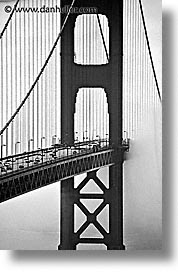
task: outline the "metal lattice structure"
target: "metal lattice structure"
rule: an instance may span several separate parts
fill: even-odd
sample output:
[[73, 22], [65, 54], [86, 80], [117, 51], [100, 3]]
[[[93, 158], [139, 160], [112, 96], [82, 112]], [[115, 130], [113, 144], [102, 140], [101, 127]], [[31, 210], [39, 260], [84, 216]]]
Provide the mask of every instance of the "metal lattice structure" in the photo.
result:
[[43, 187], [61, 180], [67, 179], [85, 172], [95, 170], [101, 167], [110, 166], [115, 164], [116, 159], [113, 155], [113, 149], [106, 149], [96, 153], [90, 153], [83, 155], [74, 156], [70, 156], [55, 161], [51, 161], [45, 162], [41, 165], [37, 165], [35, 169], [34, 167], [29, 167], [20, 171], [13, 172], [2, 176], [1, 178], [0, 191], [0, 203], [13, 198]]

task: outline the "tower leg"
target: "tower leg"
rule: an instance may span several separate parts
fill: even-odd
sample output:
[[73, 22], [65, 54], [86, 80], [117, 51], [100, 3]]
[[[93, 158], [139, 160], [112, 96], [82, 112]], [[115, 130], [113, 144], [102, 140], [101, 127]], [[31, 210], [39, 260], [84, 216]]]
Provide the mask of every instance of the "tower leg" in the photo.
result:
[[60, 250], [75, 250], [76, 246], [73, 239], [74, 233], [73, 234], [74, 226], [74, 181], [73, 179], [69, 179], [67, 180], [61, 181], [61, 199], [60, 206], [61, 204], [60, 231], [60, 244], [58, 248]]

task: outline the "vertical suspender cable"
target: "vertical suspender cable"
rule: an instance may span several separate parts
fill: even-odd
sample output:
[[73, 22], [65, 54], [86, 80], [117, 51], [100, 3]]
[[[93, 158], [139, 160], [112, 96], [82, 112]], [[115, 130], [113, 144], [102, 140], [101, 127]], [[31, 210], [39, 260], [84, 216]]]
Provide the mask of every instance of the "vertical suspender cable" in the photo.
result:
[[143, 84], [142, 97], [142, 104], [143, 102], [142, 107], [142, 117], [144, 116], [145, 112], [145, 46], [144, 33], [143, 36], [143, 45], [142, 49], [143, 57], [143, 68], [142, 66], [143, 71], [143, 75], [142, 80]]
[[134, 0], [135, 2], [135, 54], [134, 52], [135, 56], [135, 129], [136, 133], [135, 133], [137, 137], [138, 129], [138, 118], [137, 114], [138, 110], [137, 97], [137, 93], [138, 87], [137, 89], [138, 79], [138, 55], [137, 53], [138, 49], [137, 45], [138, 39], [138, 19], [137, 6], [137, 2]]
[[[55, 50], [55, 80], [54, 78], [55, 84], [55, 132], [56, 136], [58, 134], [57, 127], [57, 118], [58, 120], [57, 113], [57, 104], [58, 100], [57, 95], [57, 70], [58, 66], [57, 68], [57, 47]], [[58, 16], [56, 12], [55, 21], [55, 34], [57, 37], [58, 22], [57, 17], [58, 19]], [[56, 1], [56, 7], [57, 5], [57, 0]]]
[[[84, 142], [84, 138], [85, 136], [84, 137], [85, 129], [85, 115], [84, 111], [85, 107], [84, 106], [85, 106], [85, 102], [84, 89], [82, 89], [83, 96], [83, 107], [82, 105], [83, 111], [83, 117], [82, 115], [83, 121], [83, 140]], [[82, 48], [83, 52], [83, 56], [82, 57], [84, 63], [85, 54], [84, 56], [84, 45], [85, 47], [84, 42], [84, 35], [85, 31], [84, 26], [85, 28], [84, 21], [84, 16], [82, 16], [82, 34], [83, 40], [82, 38], [83, 43]]]
[[89, 87], [88, 92], [88, 138], [90, 141], [90, 135], [91, 131], [90, 133], [91, 129], [90, 131], [91, 127], [90, 129], [91, 124], [90, 121], [91, 117], [91, 113], [90, 109], [91, 111], [90, 100], [90, 94], [91, 90]]
[[134, 138], [133, 135], [133, 120], [134, 112], [133, 107], [134, 109], [133, 102], [133, 72], [134, 74], [133, 69], [134, 71], [133, 64], [133, 0], [131, 0], [130, 19], [130, 31], [131, 29], [130, 37], [131, 45], [130, 50], [130, 54], [131, 70], [131, 87], [130, 91], [131, 95], [131, 134], [132, 138]]
[[[26, 46], [27, 31], [26, 28], [26, 15], [24, 11], [24, 22], [23, 26], [24, 30], [24, 46], [23, 44], [24, 49], [24, 53], [23, 57], [24, 63], [24, 81], [23, 79], [24, 87], [23, 85], [24, 89], [23, 93], [25, 96], [26, 87], [27, 89], [26, 74], [28, 73], [27, 68], [27, 63]], [[28, 108], [24, 108], [23, 111], [23, 142], [23, 150], [27, 151], [27, 144], [28, 132], [27, 127], [28, 127], [27, 123], [28, 115]], [[24, 2], [24, 8], [26, 8], [25, 1]]]
[[144, 110], [143, 105], [143, 96], [144, 92], [142, 91], [144, 91], [143, 78], [143, 73], [144, 63], [143, 52], [144, 42], [143, 37], [143, 33], [141, 29], [141, 114], [140, 116], [142, 120], [143, 112], [143, 108]]
[[[11, 72], [10, 71], [11, 78], [10, 76], [11, 82], [11, 86], [10, 84], [11, 90], [11, 116], [13, 112], [13, 103], [14, 105], [13, 98], [13, 45], [12, 45], [13, 43], [12, 38], [13, 40], [12, 31], [12, 22], [11, 20], [10, 27], [10, 50], [11, 66], [10, 70]], [[14, 132], [13, 126], [14, 126], [12, 122], [11, 129], [11, 154], [13, 154], [14, 143], [13, 141], [14, 135], [13, 130]]]
[[[30, 78], [31, 74], [30, 67], [30, 56], [31, 58], [30, 49], [31, 44], [30, 41], [31, 43], [30, 23], [30, 13], [26, 13], [28, 14], [28, 30], [27, 43], [26, 47], [27, 46], [28, 62], [28, 78], [27, 76], [28, 81], [28, 85], [27, 86], [29, 90], [30, 84]], [[28, 101], [28, 119], [27, 128], [28, 136], [27, 134], [28, 138], [27, 142], [28, 144], [28, 151], [30, 150], [30, 146], [31, 142], [30, 143], [31, 135], [31, 125], [30, 121], [31, 115], [31, 109], [30, 107], [31, 99], [29, 96]], [[28, 0], [28, 4], [27, 5], [29, 10], [30, 5]]]
[[[4, 57], [3, 59], [4, 52], [3, 48], [4, 44], [3, 45], [3, 40], [1, 39], [0, 43], [1, 41], [1, 127], [3, 126], [4, 120], [4, 95], [3, 97], [4, 93], [4, 82], [3, 78], [4, 74], [3, 71], [4, 73]], [[1, 136], [1, 149], [3, 145], [3, 133]], [[2, 149], [1, 152], [1, 158], [3, 157], [2, 153]]]
[[103, 140], [106, 136], [105, 131], [105, 123], [106, 123], [104, 119], [105, 109], [105, 104], [106, 104], [104, 99], [106, 98], [104, 97], [105, 95], [103, 91], [102, 93], [102, 118], [103, 122], [102, 127], [103, 127], [102, 132], [103, 138], [102, 136]]
[[140, 60], [139, 65], [140, 69], [139, 80], [139, 124], [141, 127], [141, 113], [142, 105], [141, 107], [142, 101], [141, 97], [142, 91], [142, 80], [141, 82], [142, 78], [142, 36], [141, 21], [140, 14], [139, 17], [139, 27], [140, 25], [139, 34], [139, 52]]
[[[125, 65], [126, 55], [124, 51], [123, 54], [123, 129], [127, 130], [126, 129], [125, 123], [126, 121], [126, 113], [125, 102], [126, 104], [125, 95], [126, 95], [125, 86], [126, 81], [125, 80], [126, 76], [125, 71]], [[126, 5], [124, 0], [123, 2], [123, 6], [124, 4], [123, 9], [124, 12], [123, 17], [123, 39], [124, 43], [123, 50], [125, 50], [125, 42], [126, 26], [126, 16], [125, 18], [126, 10]]]
[[100, 88], [99, 93], [99, 120], [100, 132], [100, 136], [101, 138], [102, 130], [102, 116], [101, 118], [102, 111], [101, 113], [102, 107], [102, 91]]
[[143, 84], [143, 103], [142, 118], [145, 114], [145, 96], [146, 94], [145, 89], [146, 77], [145, 79], [146, 71], [146, 65], [145, 60], [146, 62], [145, 46], [145, 40], [143, 40], [143, 80], [142, 78]]
[[[1, 84], [0, 82], [1, 90], [1, 118], [0, 123], [2, 128], [3, 124], [3, 116], [4, 110], [3, 106], [4, 108], [3, 99], [3, 89], [4, 91], [3, 83], [4, 85], [3, 80], [3, 51], [4, 53], [3, 48], [3, 41], [2, 38], [0, 42], [1, 48], [1, 77], [0, 75], [1, 79]], [[1, 135], [1, 147], [2, 149], [3, 141], [3, 135]], [[2, 159], [2, 156], [1, 157]]]
[[[54, 113], [55, 112], [55, 106], [54, 99], [54, 83], [55, 77], [54, 66], [55, 62], [54, 64], [54, 58], [52, 58], [51, 69], [51, 93], [52, 93], [51, 97], [52, 99], [51, 110], [54, 110]], [[51, 45], [53, 44], [54, 40], [54, 15], [55, 14], [51, 13]], [[55, 117], [55, 113], [54, 114], [53, 112], [51, 112], [51, 128], [53, 135], [56, 135], [55, 128], [54, 129]], [[54, 7], [54, 1], [52, 0], [52, 7]]]
[[[33, 80], [34, 82], [35, 74], [35, 67], [34, 69], [35, 63], [34, 65], [35, 61], [35, 35], [34, 16], [35, 16], [32, 12], [32, 74]], [[32, 125], [32, 133], [33, 145], [32, 150], [34, 150], [34, 146], [36, 142], [35, 137], [35, 124], [36, 126], [35, 119], [35, 97], [34, 93], [35, 89], [33, 90], [32, 99], [32, 123], [31, 121]], [[34, 7], [34, 0], [32, 2], [32, 7]]]
[[149, 67], [148, 60], [148, 55], [146, 55], [146, 108], [147, 116], [149, 116], [149, 70], [148, 67], [149, 69], [148, 65]]
[[126, 5], [126, 15], [125, 13], [126, 20], [126, 50], [127, 48], [126, 55], [126, 71], [125, 69], [126, 75], [125, 90], [126, 94], [125, 99], [127, 103], [126, 106], [126, 112], [127, 122], [127, 126], [126, 130], [130, 135], [129, 130], [129, 89], [128, 85], [129, 81], [129, 69], [128, 71], [129, 65], [128, 67], [129, 61], [129, 22], [128, 18], [129, 10], [129, 2], [127, 1], [125, 1]]
[[[8, 58], [8, 31], [6, 31], [6, 38], [5, 42], [6, 54], [6, 69], [5, 67], [6, 76], [5, 80], [6, 84], [6, 120], [8, 120], [9, 110], [8, 106], [9, 104], [9, 90], [8, 88], [9, 84], [8, 71], [9, 67]], [[6, 157], [8, 154], [8, 129], [7, 127], [6, 134]]]
[[133, 89], [132, 87], [133, 93], [133, 131], [134, 139], [136, 136], [136, 103], [135, 105], [136, 88], [135, 84], [136, 80], [136, 13], [135, 0], [133, 0], [133, 58], [132, 56], [133, 60]]
[[[47, 69], [49, 68], [46, 68], [44, 75], [45, 78], [44, 83], [45, 86], [44, 87], [45, 94], [44, 95], [44, 107], [45, 111], [44, 115], [45, 119], [45, 146], [48, 146], [48, 139], [47, 132], [48, 124], [48, 120], [47, 105], [48, 105], [47, 98]], [[44, 13], [44, 54], [46, 60], [47, 50], [47, 13]]]
[[[50, 94], [50, 68], [51, 62], [50, 60], [46, 69], [46, 79], [47, 77], [46, 86], [46, 99], [47, 123], [46, 134], [48, 143], [47, 146], [51, 145], [50, 142], [50, 119], [51, 115], [50, 110], [50, 105], [51, 101]], [[46, 43], [47, 43], [46, 52], [46, 56], [49, 51], [50, 47], [50, 13], [47, 13], [46, 16], [46, 31], [45, 35], [47, 36]], [[48, 1], [47, 3], [49, 7], [49, 0]]]
[[[92, 48], [91, 41], [91, 17], [89, 14], [88, 19], [88, 43], [89, 47], [87, 48], [89, 48], [88, 59], [88, 64], [92, 63], [91, 62], [91, 46]], [[89, 130], [88, 137], [90, 141], [91, 139], [91, 89], [89, 89], [88, 94], [88, 101], [89, 101], [88, 105], [89, 113], [88, 111], [89, 116], [89, 120], [88, 125], [89, 123], [88, 132]]]
[[92, 42], [91, 33], [92, 35], [91, 28], [92, 19], [90, 14], [89, 19], [89, 64], [91, 64], [91, 58], [92, 44], [91, 45]]
[[89, 39], [88, 32], [88, 25], [89, 27], [88, 21], [89, 17], [88, 19], [88, 15], [85, 16], [86, 20], [85, 30], [86, 40], [86, 64], [89, 64], [89, 59], [88, 61], [89, 53], [90, 44], [89, 46], [89, 41], [88, 37]]
[[148, 100], [148, 104], [149, 110], [152, 104], [151, 103], [151, 98], [153, 101], [153, 95], [154, 97], [153, 92], [152, 82], [153, 78], [151, 73], [151, 69], [149, 65], [148, 71], [149, 69], [149, 89]]
[[[41, 96], [40, 100], [41, 108], [41, 142], [42, 144], [42, 139], [44, 136], [44, 120], [43, 111], [44, 107], [43, 103], [44, 91], [44, 87], [43, 82], [44, 78], [44, 74], [42, 74], [40, 82], [41, 82], [40, 89]], [[41, 63], [40, 61], [40, 65], [42, 68], [43, 60], [43, 44], [44, 46], [43, 39], [43, 15], [44, 14], [40, 13], [40, 31], [39, 29], [40, 37], [40, 59]], [[41, 7], [43, 4], [43, 0], [41, 0]]]
[[92, 51], [93, 61], [96, 62], [95, 50], [96, 48], [96, 31], [94, 30], [96, 30], [95, 26], [96, 28], [95, 16], [93, 15], [92, 25], [93, 29], [93, 48], [92, 49], [93, 53]]
[[128, 122], [129, 126], [129, 136], [132, 137], [131, 128], [131, 111], [132, 113], [131, 106], [132, 106], [131, 103], [131, 58], [130, 60], [131, 56], [131, 14], [130, 16], [131, 10], [131, 2], [132, 1], [128, 0], [128, 32], [129, 36], [128, 43], [128, 64], [127, 68], [128, 72], [128, 94], [129, 92], [128, 99], [128, 110], [129, 110], [128, 114], [129, 118]]
[[83, 99], [82, 98], [83, 105], [82, 103], [83, 107], [82, 105], [83, 112], [83, 116], [82, 114], [83, 120], [83, 130], [82, 128], [83, 132], [83, 142], [85, 138], [85, 100], [84, 89], [80, 90], [82, 91]]
[[[19, 14], [19, 42], [20, 44], [19, 49], [20, 61], [19, 59], [20, 66], [19, 71], [20, 69], [19, 85], [20, 93], [20, 103], [22, 99], [22, 28], [21, 24], [22, 22], [21, 18], [21, 14]], [[22, 139], [22, 118], [23, 120], [22, 111], [19, 115], [19, 138], [18, 143], [19, 141], [21, 145]], [[20, 2], [20, 9], [21, 7], [21, 0]], [[12, 115], [12, 112], [11, 113]]]
[[88, 49], [87, 44], [87, 16], [84, 16], [84, 27], [85, 25], [84, 33], [85, 41], [84, 39], [85, 43], [85, 44], [84, 48], [85, 46], [84, 50], [85, 48], [84, 62], [86, 65], [87, 63], [87, 53]]
[[[37, 134], [36, 132], [37, 140], [37, 148], [39, 148], [39, 144], [40, 144], [39, 142], [40, 130], [40, 102], [39, 98], [40, 98], [39, 92], [40, 94], [39, 87], [39, 81], [37, 84], [37, 106], [36, 104], [37, 118], [36, 128]], [[39, 67], [39, 35], [38, 35], [40, 30], [39, 29], [39, 15], [40, 14], [36, 13], [36, 54], [37, 66], [37, 70], [35, 71], [38, 71]], [[41, 36], [41, 31], [40, 34]]]
[[129, 96], [130, 94], [129, 99], [129, 111], [130, 109], [129, 116], [129, 120], [130, 128], [129, 126], [130, 134], [131, 139], [132, 137], [132, 116], [133, 112], [132, 107], [132, 68], [133, 70], [132, 65], [132, 18], [131, 14], [132, 10], [132, 0], [129, 0], [129, 38], [130, 36], [129, 43]]
[[139, 29], [138, 24], [138, 7], [137, 2], [136, 0], [135, 7], [136, 16], [135, 29], [135, 48], [136, 64], [136, 71], [135, 78], [136, 76], [135, 82], [136, 80], [135, 87], [135, 109], [136, 125], [136, 135], [138, 135], [138, 77], [139, 73], [138, 60], [139, 57], [138, 52], [138, 33]]
[[146, 120], [147, 118], [146, 116], [148, 115], [145, 113], [146, 109], [146, 50], [145, 39], [144, 41], [144, 46], [143, 50], [144, 58], [144, 65], [143, 70], [144, 74], [143, 83], [144, 87], [143, 94], [143, 105], [144, 103], [143, 107], [143, 111], [145, 115]]
[[142, 29], [140, 29], [140, 50], [141, 48], [140, 55], [140, 69], [141, 67], [140, 74], [140, 124], [142, 120], [142, 111], [143, 107], [142, 109], [143, 105], [142, 107], [143, 103], [142, 101], [143, 89], [143, 80], [142, 82], [143, 76], [143, 51], [142, 53], [143, 49], [143, 38]]
[[135, 1], [131, 0], [131, 14], [130, 12], [131, 20], [131, 71], [132, 69], [131, 74], [131, 94], [132, 94], [131, 99], [132, 111], [131, 116], [132, 120], [131, 118], [131, 124], [132, 138], [134, 138], [134, 20], [135, 16], [134, 11], [134, 2]]
[[[18, 69], [17, 58], [18, 51], [17, 46], [17, 14], [15, 11], [14, 18], [15, 16], [14, 25], [14, 29], [15, 43], [14, 48], [15, 46], [14, 58], [15, 62], [14, 66], [15, 72], [15, 108], [17, 108], [18, 104], [18, 99], [17, 78], [18, 74], [17, 73]], [[15, 126], [15, 130], [14, 134], [15, 136], [14, 138], [14, 142], [17, 142], [19, 138], [19, 123], [18, 118], [17, 116], [15, 123], [14, 122]]]
[[140, 83], [140, 76], [141, 68], [140, 63], [141, 59], [140, 54], [141, 50], [140, 43], [140, 17], [138, 11], [138, 2], [137, 4], [137, 48], [138, 64], [137, 62], [138, 67], [137, 84], [137, 131], [141, 130], [140, 129], [140, 88], [141, 90]]
[[128, 0], [128, 42], [127, 40], [128, 44], [127, 43], [128, 47], [128, 51], [127, 58], [128, 56], [127, 71], [128, 77], [127, 81], [128, 80], [127, 84], [128, 98], [128, 131], [130, 138], [131, 136], [131, 70], [130, 65], [131, 67], [130, 58], [130, 51], [131, 47], [130, 34], [131, 33], [130, 26], [131, 25], [130, 18], [130, 14], [131, 10], [130, 6], [131, 6], [130, 0]]

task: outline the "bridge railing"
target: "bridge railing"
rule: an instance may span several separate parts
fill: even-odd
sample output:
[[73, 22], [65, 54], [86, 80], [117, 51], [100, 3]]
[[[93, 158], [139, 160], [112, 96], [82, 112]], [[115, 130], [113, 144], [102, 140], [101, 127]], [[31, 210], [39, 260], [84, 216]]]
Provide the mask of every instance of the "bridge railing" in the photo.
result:
[[48, 148], [41, 148], [35, 151], [27, 152], [6, 157], [0, 159], [0, 176], [3, 175], [19, 171], [30, 168], [31, 167], [58, 160], [66, 160], [76, 156], [85, 155], [88, 153], [93, 153], [101, 150], [105, 150], [111, 148], [113, 148], [112, 147], [107, 139], [103, 140], [95, 140], [87, 142], [77, 142], [73, 144], [69, 145], [65, 144], [56, 144]]

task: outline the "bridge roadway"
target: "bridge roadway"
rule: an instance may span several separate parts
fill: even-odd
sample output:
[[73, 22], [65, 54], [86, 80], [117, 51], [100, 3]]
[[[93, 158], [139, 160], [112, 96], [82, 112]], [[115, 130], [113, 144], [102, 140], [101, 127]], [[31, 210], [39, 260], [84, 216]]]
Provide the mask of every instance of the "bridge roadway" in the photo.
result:
[[86, 143], [77, 143], [74, 145], [61, 147], [55, 145], [50, 148], [42, 149], [36, 151], [8, 157], [0, 160], [0, 203], [21, 195], [46, 186], [53, 183], [84, 173], [95, 170], [102, 167], [111, 166], [115, 164], [123, 159], [123, 153], [126, 149], [125, 147], [115, 148], [109, 145], [108, 141], [102, 142], [101, 141], [99, 147], [94, 141]]

